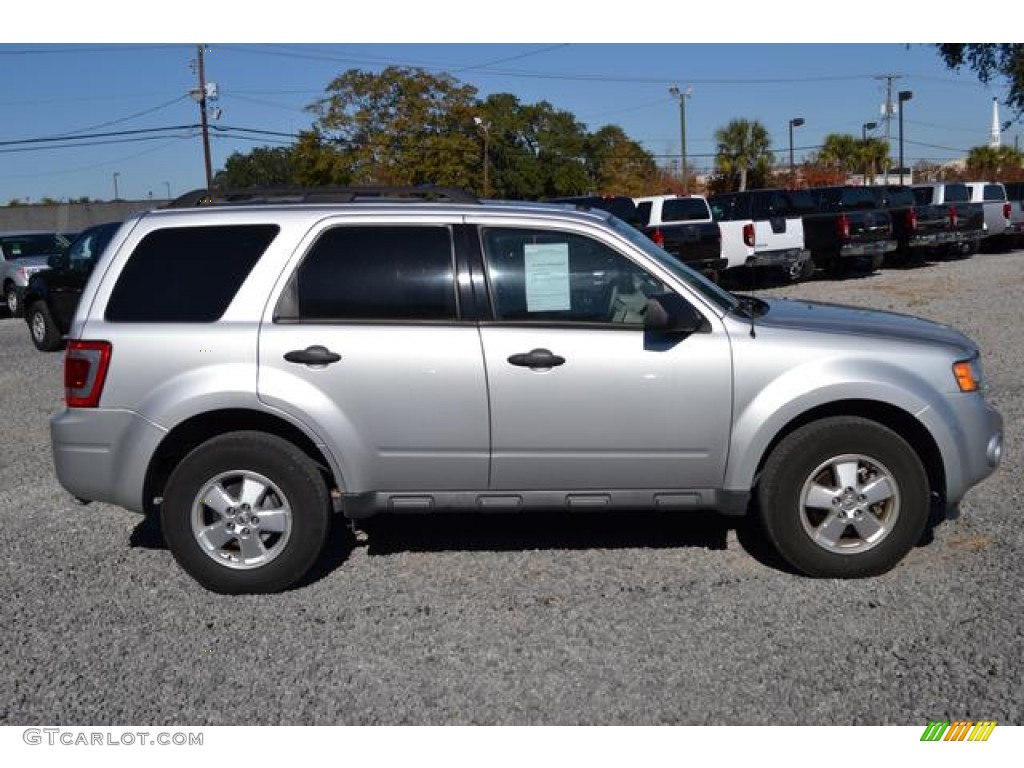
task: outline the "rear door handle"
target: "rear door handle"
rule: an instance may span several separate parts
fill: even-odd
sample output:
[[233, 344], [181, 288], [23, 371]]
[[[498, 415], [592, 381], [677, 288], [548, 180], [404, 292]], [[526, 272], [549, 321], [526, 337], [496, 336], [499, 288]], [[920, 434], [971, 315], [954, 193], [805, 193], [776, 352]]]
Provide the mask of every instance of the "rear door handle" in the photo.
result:
[[293, 350], [284, 354], [284, 359], [289, 362], [314, 366], [325, 366], [339, 361], [342, 359], [340, 355], [331, 351], [325, 347], [320, 345], [314, 345], [302, 350]]
[[517, 353], [512, 355], [507, 358], [508, 362], [513, 365], [523, 367], [528, 367], [532, 369], [549, 369], [556, 366], [561, 366], [566, 362], [565, 358], [554, 354], [549, 349], [538, 348], [526, 353]]

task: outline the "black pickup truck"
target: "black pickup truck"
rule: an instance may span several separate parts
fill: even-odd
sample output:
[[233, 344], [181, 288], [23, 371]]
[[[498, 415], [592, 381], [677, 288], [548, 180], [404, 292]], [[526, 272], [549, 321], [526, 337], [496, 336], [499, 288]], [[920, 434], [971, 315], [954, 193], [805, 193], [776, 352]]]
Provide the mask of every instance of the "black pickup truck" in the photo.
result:
[[722, 234], [720, 226], [713, 218], [711, 209], [705, 197], [697, 196], [658, 195], [649, 197], [635, 198], [642, 231], [657, 244], [688, 266], [717, 282], [721, 274], [728, 266], [728, 261], [722, 254]]
[[82, 231], [70, 245], [66, 253], [50, 256], [47, 269], [37, 272], [30, 277], [25, 293], [25, 317], [33, 344], [41, 351], [56, 351], [65, 347], [62, 336], [68, 331], [86, 282], [99, 256], [120, 227], [120, 221], [92, 226]]
[[982, 203], [972, 202], [970, 190], [965, 184], [957, 182], [938, 182], [915, 185], [911, 189], [918, 205], [937, 206], [946, 218], [945, 234], [940, 245], [941, 250], [958, 256], [969, 256], [977, 252], [986, 233], [984, 207]]
[[855, 264], [873, 271], [881, 267], [886, 253], [896, 250], [897, 244], [893, 234], [892, 217], [888, 211], [878, 208], [874, 195], [868, 188], [855, 186], [833, 186], [807, 189], [815, 212], [803, 215], [805, 243], [815, 263], [832, 276], [842, 276]]
[[903, 264], [920, 262], [930, 255], [938, 252], [946, 241], [949, 221], [946, 206], [919, 203], [910, 187], [902, 185], [883, 185], [868, 187], [875, 197], [878, 207], [888, 210], [892, 218], [893, 233], [897, 242], [897, 249], [888, 254], [888, 258]]

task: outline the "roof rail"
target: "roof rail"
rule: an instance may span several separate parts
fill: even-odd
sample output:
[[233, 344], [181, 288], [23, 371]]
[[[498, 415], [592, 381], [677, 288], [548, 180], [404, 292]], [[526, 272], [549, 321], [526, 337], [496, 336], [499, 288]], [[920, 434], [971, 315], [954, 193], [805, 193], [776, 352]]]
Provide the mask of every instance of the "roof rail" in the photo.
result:
[[373, 202], [377, 201], [406, 202], [424, 201], [454, 203], [480, 203], [479, 198], [462, 188], [428, 185], [406, 186], [372, 186], [304, 187], [258, 187], [224, 190], [198, 189], [185, 193], [167, 204], [165, 208], [182, 208], [255, 204], [342, 203]]

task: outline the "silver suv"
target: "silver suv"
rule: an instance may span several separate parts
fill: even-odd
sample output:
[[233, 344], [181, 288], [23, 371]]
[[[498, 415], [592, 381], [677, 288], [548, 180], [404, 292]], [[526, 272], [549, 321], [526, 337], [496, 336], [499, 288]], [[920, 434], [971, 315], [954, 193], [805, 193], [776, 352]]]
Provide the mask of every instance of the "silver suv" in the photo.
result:
[[1000, 463], [1003, 420], [984, 400], [978, 347], [955, 329], [908, 316], [797, 301], [733, 296], [682, 265], [632, 227], [603, 211], [542, 204], [481, 202], [461, 192], [429, 189], [228, 197], [195, 194], [169, 208], [135, 216], [122, 226], [89, 279], [69, 334], [65, 365], [67, 408], [50, 422], [59, 482], [77, 497], [159, 514], [166, 542], [183, 568], [210, 590], [230, 593], [279, 591], [297, 583], [318, 559], [335, 512], [353, 521], [377, 513], [499, 512], [656, 509], [757, 515], [780, 554], [803, 574], [825, 577], [864, 577], [891, 569], [922, 536], [933, 496], [952, 506]]

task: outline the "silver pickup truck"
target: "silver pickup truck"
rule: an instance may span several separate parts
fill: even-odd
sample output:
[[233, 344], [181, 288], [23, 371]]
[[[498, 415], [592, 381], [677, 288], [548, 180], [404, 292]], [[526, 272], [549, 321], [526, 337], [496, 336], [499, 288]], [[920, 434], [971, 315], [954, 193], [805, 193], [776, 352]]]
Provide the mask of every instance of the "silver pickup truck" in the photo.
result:
[[71, 243], [68, 237], [54, 233], [31, 231], [0, 232], [0, 283], [2, 287], [4, 304], [12, 316], [21, 317], [24, 311], [23, 300], [25, 290], [32, 275], [46, 268], [49, 257], [63, 253]]

